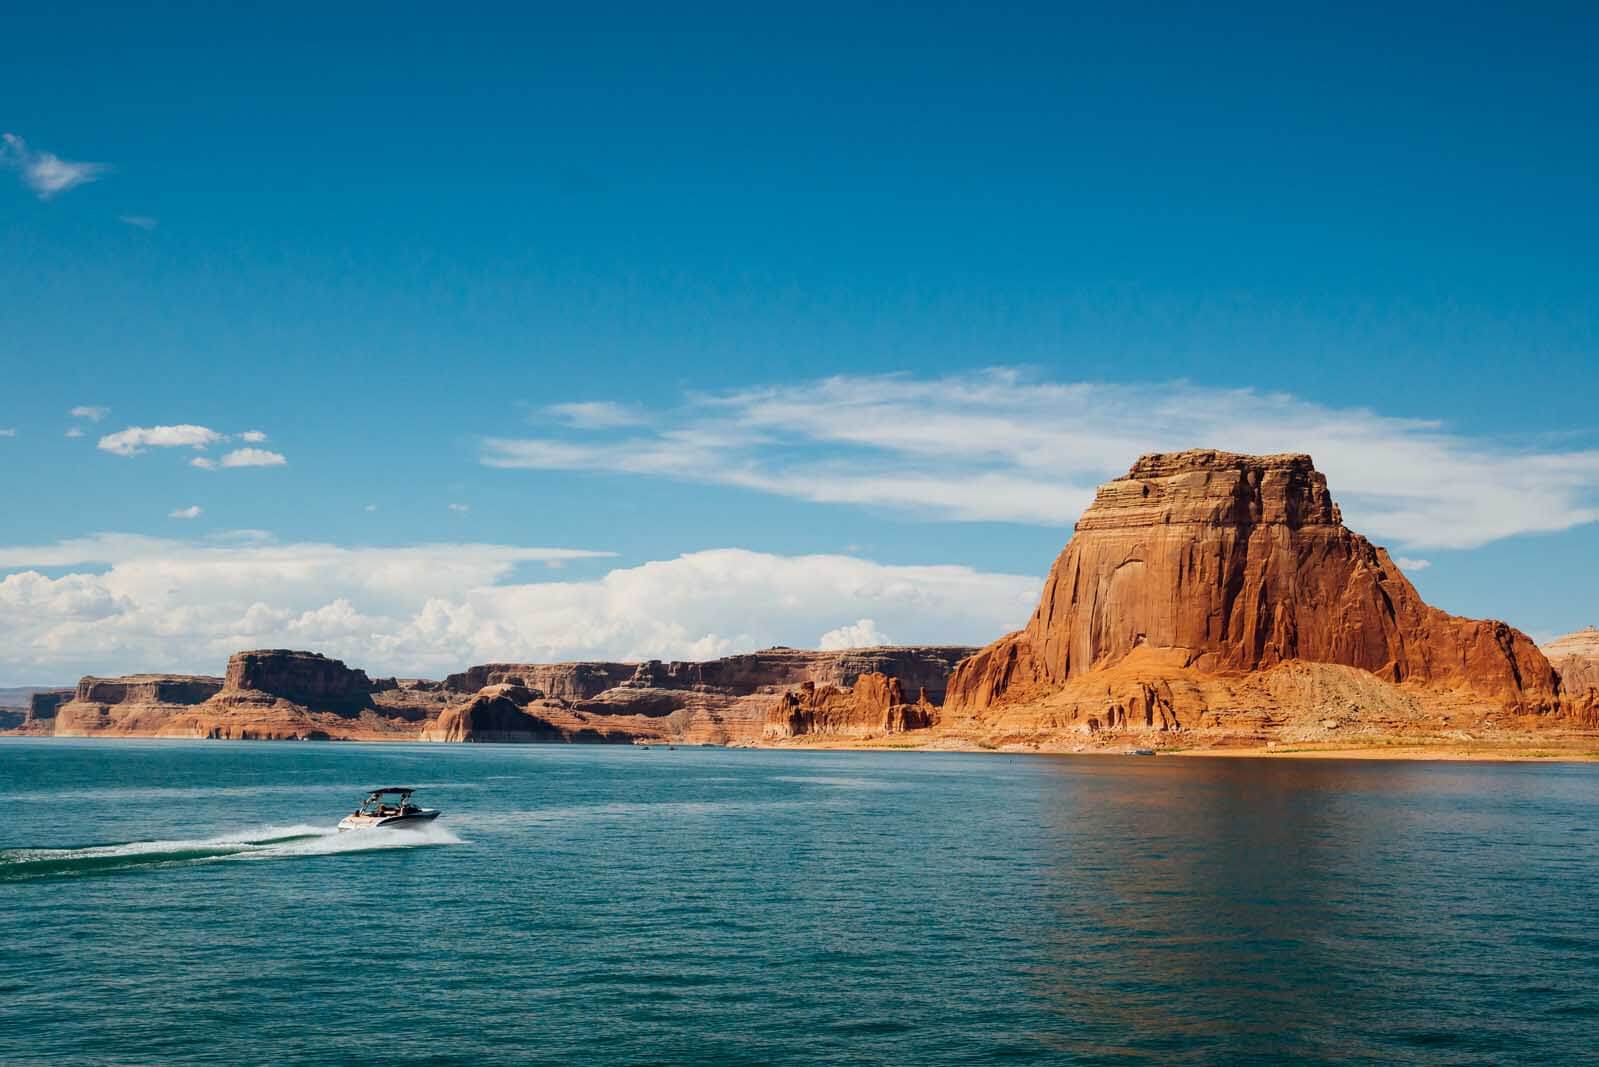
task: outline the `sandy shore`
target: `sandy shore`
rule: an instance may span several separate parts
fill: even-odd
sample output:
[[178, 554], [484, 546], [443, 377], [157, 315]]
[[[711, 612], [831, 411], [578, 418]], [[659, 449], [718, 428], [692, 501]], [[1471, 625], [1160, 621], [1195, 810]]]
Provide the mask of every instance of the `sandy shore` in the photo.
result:
[[1009, 754], [1120, 756], [1151, 751], [1160, 756], [1239, 758], [1518, 762], [1599, 762], [1599, 734], [1569, 736], [1490, 739], [1472, 741], [1395, 738], [1355, 742], [1259, 742], [1224, 740], [1214, 744], [1202, 743], [1162, 746], [1158, 742], [1123, 740], [1118, 743], [1084, 743], [1079, 740], [1049, 740], [996, 743], [970, 738], [944, 736], [914, 741], [908, 738], [832, 739], [799, 740], [763, 744], [757, 747], [836, 750], [995, 752]]

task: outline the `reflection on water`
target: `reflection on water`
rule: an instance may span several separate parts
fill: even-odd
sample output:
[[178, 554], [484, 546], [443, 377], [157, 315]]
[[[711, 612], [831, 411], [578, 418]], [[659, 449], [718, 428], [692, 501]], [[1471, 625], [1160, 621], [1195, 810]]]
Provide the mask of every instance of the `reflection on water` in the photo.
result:
[[[0, 1030], [0, 1062], [832, 1063], [1107, 1062], [1571, 1062], [1585, 1057], [1599, 1018], [1599, 952], [1587, 901], [1599, 869], [1599, 771], [1596, 767], [675, 750], [553, 746], [402, 746], [0, 742], [0, 981], [9, 1020]], [[437, 842], [330, 833], [356, 792], [398, 778], [429, 784], [419, 796], [444, 810]]]

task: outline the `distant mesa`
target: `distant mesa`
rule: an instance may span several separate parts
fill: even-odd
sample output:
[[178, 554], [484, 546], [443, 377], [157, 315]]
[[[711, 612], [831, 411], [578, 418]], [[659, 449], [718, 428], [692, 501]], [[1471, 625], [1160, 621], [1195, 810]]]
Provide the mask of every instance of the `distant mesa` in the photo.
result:
[[[917, 686], [921, 705], [942, 696], [950, 670], [974, 649], [966, 646], [842, 650], [825, 652], [774, 649], [708, 661], [500, 663], [475, 666], [439, 681], [371, 677], [333, 658], [298, 650], [251, 650], [232, 655], [223, 677], [152, 675], [84, 679], [76, 689], [43, 698], [31, 731], [66, 736], [156, 736], [259, 740], [415, 740], [445, 742], [589, 742], [680, 741], [688, 743], [749, 744], [760, 742], [772, 713], [792, 690], [847, 694], [863, 676]], [[813, 728], [798, 722], [800, 734]]]
[[1298, 741], [1463, 740], [1599, 727], [1599, 630], [1591, 628], [1539, 647], [1506, 623], [1459, 618], [1426, 604], [1386, 551], [1346, 528], [1323, 476], [1303, 454], [1258, 456], [1195, 450], [1147, 455], [1099, 490], [1047, 577], [1038, 606], [1023, 628], [982, 648], [939, 646], [811, 651], [780, 647], [706, 661], [487, 663], [433, 680], [380, 678], [315, 652], [268, 648], [235, 653], [221, 677], [150, 675], [83, 679], [74, 690], [33, 693], [19, 730], [67, 736], [167, 736], [207, 738], [413, 740], [444, 742], [673, 742], [748, 745], [892, 743], [995, 747], [1113, 748], [1136, 736], [1139, 746], [1221, 748]]

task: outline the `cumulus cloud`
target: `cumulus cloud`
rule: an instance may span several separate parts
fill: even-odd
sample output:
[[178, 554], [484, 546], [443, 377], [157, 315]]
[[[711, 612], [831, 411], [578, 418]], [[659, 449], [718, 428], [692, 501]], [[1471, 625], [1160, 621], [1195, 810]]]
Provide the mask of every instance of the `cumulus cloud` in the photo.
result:
[[253, 448], [242, 448], [227, 453], [220, 458], [219, 465], [224, 468], [263, 467], [286, 465], [286, 459], [282, 454], [268, 450]]
[[862, 618], [852, 624], [836, 628], [823, 633], [819, 639], [817, 648], [825, 651], [886, 646], [893, 644], [892, 640], [878, 629], [874, 619]]
[[604, 401], [592, 401], [557, 404], [546, 407], [543, 412], [578, 429], [603, 429], [636, 425], [643, 421], [639, 413], [614, 402]]
[[965, 566], [894, 566], [842, 555], [781, 556], [736, 549], [709, 550], [571, 580], [527, 581], [517, 578], [520, 564], [594, 559], [605, 552], [476, 544], [429, 544], [389, 548], [355, 548], [313, 543], [186, 541], [121, 534], [106, 534], [41, 546], [0, 547], [0, 591], [0, 679], [70, 679], [82, 673], [157, 669], [218, 672], [230, 652], [249, 647], [302, 647], [321, 650], [381, 674], [441, 674], [475, 662], [502, 660], [704, 658], [779, 644], [805, 646], [819, 634], [866, 624], [880, 638], [879, 623], [901, 641], [981, 643], [1024, 622], [1039, 592], [1039, 578], [981, 572]]
[[187, 424], [132, 427], [102, 437], [98, 444], [98, 449], [122, 456], [138, 455], [149, 448], [184, 447], [203, 449], [224, 439], [223, 435], [207, 427]]
[[85, 419], [92, 422], [100, 422], [111, 412], [109, 407], [93, 405], [81, 405], [72, 408], [69, 412], [70, 417]]
[[187, 507], [176, 509], [169, 513], [169, 518], [180, 519], [194, 519], [200, 516], [203, 510], [199, 505], [192, 505]]
[[1599, 520], [1599, 449], [1556, 451], [1452, 431], [1440, 421], [1386, 416], [1364, 408], [1329, 408], [1280, 393], [1207, 387], [1180, 382], [1137, 386], [1039, 380], [1009, 368], [936, 378], [901, 375], [838, 377], [798, 384], [691, 395], [647, 420], [650, 427], [577, 435], [485, 439], [480, 462], [495, 468], [602, 471], [730, 485], [809, 501], [893, 509], [947, 521], [997, 521], [1069, 527], [1090, 501], [1097, 483], [1124, 473], [1140, 453], [1206, 447], [1256, 453], [1311, 452], [1354, 528], [1377, 538], [1415, 547], [1471, 547], [1516, 534], [1559, 530]]
[[97, 179], [109, 170], [105, 164], [67, 161], [49, 152], [31, 148], [20, 136], [10, 133], [0, 134], [0, 165], [17, 171], [24, 183], [42, 200], [47, 200], [62, 192]]
[[259, 443], [267, 440], [267, 434], [258, 430], [249, 430], [238, 435], [241, 440], [250, 443]]

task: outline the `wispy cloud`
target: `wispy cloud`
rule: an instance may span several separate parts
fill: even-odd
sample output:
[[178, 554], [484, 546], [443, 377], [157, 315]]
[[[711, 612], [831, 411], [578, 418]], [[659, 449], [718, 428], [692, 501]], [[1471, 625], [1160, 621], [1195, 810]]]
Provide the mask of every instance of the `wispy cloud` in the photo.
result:
[[258, 430], [249, 430], [238, 435], [241, 440], [250, 443], [259, 443], [268, 440], [268, 434]]
[[448, 503], [448, 509], [453, 512], [462, 513], [468, 512], [471, 509], [469, 505], [461, 503]]
[[199, 505], [192, 505], [187, 507], [176, 509], [169, 513], [169, 518], [189, 520], [197, 518], [202, 514], [203, 510]]
[[64, 431], [67, 438], [80, 438], [85, 436], [85, 432], [81, 427], [73, 426]]
[[1394, 561], [1403, 571], [1418, 572], [1431, 567], [1431, 561], [1426, 559], [1400, 556]]
[[542, 409], [545, 414], [580, 429], [606, 429], [640, 424], [644, 421], [640, 413], [616, 403], [607, 401], [592, 401], [555, 404]]
[[1386, 416], [1364, 408], [1332, 408], [1280, 393], [1208, 387], [1185, 382], [1133, 385], [1039, 380], [1019, 370], [1001, 368], [933, 379], [906, 375], [846, 376], [795, 384], [687, 396], [671, 408], [651, 413], [647, 426], [608, 433], [486, 439], [480, 460], [489, 467], [604, 471], [729, 485], [811, 501], [899, 509], [937, 520], [1071, 525], [1090, 501], [1096, 484], [1123, 473], [1141, 453], [1202, 446], [1257, 453], [1311, 452], [1355, 529], [1408, 546], [1469, 547], [1521, 533], [1558, 530], [1599, 520], [1599, 450], [1556, 451], [1452, 431], [1441, 421]]
[[139, 454], [150, 448], [183, 447], [202, 449], [225, 439], [224, 435], [207, 427], [187, 424], [133, 427], [101, 437], [97, 448], [121, 456], [131, 456]]
[[47, 200], [62, 192], [97, 179], [110, 169], [105, 164], [67, 161], [50, 152], [33, 149], [19, 136], [12, 133], [0, 134], [0, 165], [17, 171], [26, 185], [42, 200]]
[[14, 428], [0, 428], [0, 438], [13, 438], [17, 436], [17, 430]]
[[136, 228], [148, 231], [154, 230], [158, 225], [158, 220], [150, 216], [138, 215], [119, 215], [119, 221]]
[[74, 418], [85, 419], [92, 422], [99, 422], [109, 415], [111, 409], [105, 406], [93, 405], [82, 405], [71, 408], [68, 414]]

